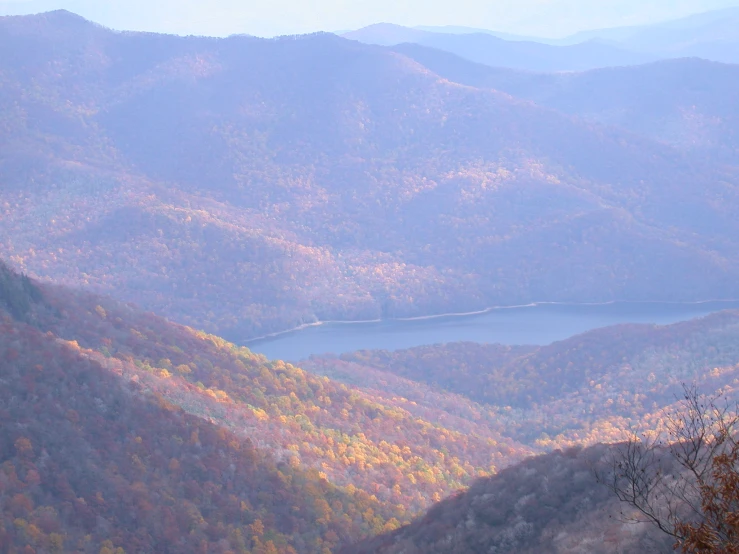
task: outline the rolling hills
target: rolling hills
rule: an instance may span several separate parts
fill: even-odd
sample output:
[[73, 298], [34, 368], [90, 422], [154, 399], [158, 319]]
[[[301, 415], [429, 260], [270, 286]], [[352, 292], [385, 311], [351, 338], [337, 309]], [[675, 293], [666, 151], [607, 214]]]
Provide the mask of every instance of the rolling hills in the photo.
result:
[[683, 382], [693, 382], [700, 392], [736, 395], [739, 382], [739, 312], [728, 311], [671, 326], [623, 325], [600, 329], [545, 346], [447, 343], [394, 352], [374, 351], [311, 358], [295, 365], [256, 354], [235, 342], [317, 320], [394, 318], [536, 301], [686, 300], [739, 296], [739, 198], [734, 67], [694, 59], [554, 75], [491, 68], [414, 44], [387, 48], [324, 34], [276, 39], [185, 37], [111, 31], [65, 11], [0, 20], [0, 259], [0, 331], [0, 550], [18, 554], [76, 551], [87, 554], [162, 553], [259, 554], [486, 551], [637, 552], [664, 546], [646, 531], [607, 521], [618, 507], [591, 475], [609, 448], [594, 444], [621, 440], [629, 428], [660, 430]]
[[487, 425], [496, 426], [495, 417], [504, 422], [506, 435], [533, 448], [547, 448], [618, 441], [624, 430], [645, 425], [653, 428], [660, 419], [660, 412], [680, 395], [683, 383], [696, 383], [705, 394], [726, 387], [726, 391], [735, 391], [735, 378], [739, 360], [737, 333], [739, 329], [739, 312], [725, 311], [691, 321], [664, 326], [642, 325], [618, 325], [596, 330], [542, 347], [457, 343], [434, 345], [395, 351], [362, 351], [337, 357], [312, 357], [300, 364], [304, 369], [356, 386], [382, 390], [402, 391], [410, 399], [421, 401], [409, 383], [424, 383], [438, 394], [448, 392], [474, 401], [494, 414]]
[[326, 35], [265, 40], [247, 37], [220, 39], [112, 32], [64, 11], [44, 15], [0, 18], [0, 47], [9, 54], [0, 59], [0, 181], [0, 255], [28, 274], [105, 293], [185, 323], [239, 341], [318, 320], [350, 320], [422, 315], [544, 300], [577, 302], [619, 299], [686, 300], [739, 296], [735, 253], [737, 176], [728, 168], [631, 133], [597, 125], [498, 92], [451, 83], [398, 52]]

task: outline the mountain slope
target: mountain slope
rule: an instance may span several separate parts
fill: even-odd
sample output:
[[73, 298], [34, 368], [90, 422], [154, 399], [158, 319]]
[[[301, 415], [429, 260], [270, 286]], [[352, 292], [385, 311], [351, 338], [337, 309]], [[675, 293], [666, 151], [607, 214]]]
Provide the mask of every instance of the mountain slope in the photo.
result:
[[[268, 360], [211, 335], [207, 335], [109, 300], [62, 288], [42, 287], [44, 303], [31, 309], [35, 327], [27, 327], [49, 348], [61, 342], [74, 354], [90, 361], [84, 365], [122, 382], [124, 389], [133, 381], [140, 388], [242, 440], [248, 439], [280, 464], [316, 475], [348, 497], [335, 515], [339, 537], [377, 532], [397, 525], [478, 476], [488, 474], [535, 451], [502, 435], [502, 428], [485, 425], [493, 417], [467, 398], [435, 394], [436, 402], [415, 402], [392, 392], [348, 386], [308, 373], [285, 362]], [[18, 378], [32, 380], [33, 373], [23, 372]], [[26, 355], [23, 348], [15, 347], [16, 354]], [[413, 387], [418, 392], [425, 388], [420, 384]]]
[[17, 269], [63, 283], [87, 286], [237, 341], [317, 320], [348, 320], [420, 315], [542, 300], [597, 301], [617, 299], [684, 300], [739, 296], [739, 263], [735, 258], [737, 177], [723, 169], [635, 135], [596, 126], [497, 92], [452, 84], [398, 53], [328, 35], [266, 40], [243, 37], [215, 39], [110, 32], [65, 12], [0, 20], [0, 45], [9, 55], [1, 58], [0, 251]]
[[411, 44], [395, 46], [396, 51], [412, 58], [439, 75], [455, 82], [480, 88], [491, 88], [597, 123], [617, 126], [670, 144], [683, 150], [709, 155], [722, 161], [736, 164], [739, 159], [739, 139], [736, 132], [739, 113], [733, 94], [739, 84], [739, 66], [723, 64], [697, 59], [670, 60], [633, 67], [599, 69], [580, 73], [553, 74], [536, 74], [493, 68], [471, 63], [447, 53]]
[[664, 553], [673, 552], [670, 540], [646, 524], [635, 525], [621, 520], [619, 502], [610, 491], [595, 481], [594, 469], [601, 467], [608, 453], [607, 447], [599, 446], [584, 450], [572, 449], [530, 459], [491, 478], [478, 481], [467, 490], [434, 506], [427, 514], [410, 525], [388, 534], [346, 548], [342, 552], [356, 554], [461, 554], [471, 552], [483, 552], [532, 554], [539, 553], [635, 554], [645, 552]]
[[[275, 461], [270, 454], [255, 448], [252, 441], [183, 411], [151, 390], [147, 375], [130, 366], [114, 368], [105, 358], [12, 318], [0, 309], [0, 549], [4, 552], [113, 552], [170, 553], [242, 551], [284, 553], [319, 552], [367, 533], [368, 525], [346, 515], [353, 510], [381, 509], [368, 495], [347, 494], [329, 483], [314, 470], [306, 471]], [[42, 320], [64, 321], [63, 315], [42, 316], [45, 309], [56, 300], [46, 291], [32, 295], [31, 310], [38, 311]], [[23, 286], [20, 276], [8, 274], [10, 278]]]
[[487, 33], [455, 33], [433, 32], [382, 23], [345, 33], [343, 37], [369, 44], [392, 46], [404, 43], [413, 43], [449, 52], [471, 61], [495, 67], [502, 67], [533, 71], [578, 71], [600, 67], [632, 65], [654, 60], [651, 56], [632, 52], [595, 41], [563, 46], [556, 46], [533, 41], [517, 40], [506, 40]]
[[619, 325], [596, 330], [543, 347], [515, 347], [461, 343], [427, 346], [392, 352], [365, 351], [334, 357], [314, 357], [301, 363], [305, 369], [357, 386], [402, 391], [408, 398], [419, 401], [404, 381], [429, 385], [438, 394], [450, 392], [475, 401], [489, 410], [489, 426], [504, 425], [507, 436], [533, 448], [547, 448], [618, 441], [626, 428], [659, 426], [661, 410], [671, 405], [680, 394], [683, 383], [696, 383], [707, 394], [723, 389], [727, 394], [736, 394], [734, 379], [739, 369], [739, 312], [727, 311], [690, 321], [665, 326], [643, 325]]

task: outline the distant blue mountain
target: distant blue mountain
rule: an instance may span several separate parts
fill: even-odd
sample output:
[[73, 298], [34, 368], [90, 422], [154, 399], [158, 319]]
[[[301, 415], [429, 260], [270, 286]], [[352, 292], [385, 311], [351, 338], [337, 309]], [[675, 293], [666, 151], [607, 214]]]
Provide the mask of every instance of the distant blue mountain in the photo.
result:
[[652, 25], [608, 28], [585, 31], [560, 39], [528, 37], [475, 28], [450, 26], [408, 28], [385, 23], [373, 25], [341, 35], [365, 43], [393, 46], [403, 43], [413, 43], [453, 53], [468, 60], [492, 66], [538, 71], [578, 71], [601, 67], [628, 66], [661, 59], [695, 57], [726, 63], [739, 63], [739, 7], [711, 11]]
[[595, 30], [578, 33], [562, 40], [561, 44], [576, 44], [589, 40], [598, 40], [627, 50], [647, 53], [664, 58], [697, 57], [727, 63], [739, 63], [739, 7], [735, 7], [707, 12], [675, 20], [652, 25]]
[[622, 48], [603, 43], [592, 41], [575, 45], [557, 46], [530, 41], [519, 41], [506, 40], [487, 33], [460, 34], [456, 33], [438, 33], [382, 23], [344, 34], [344, 37], [366, 43], [390, 46], [406, 43], [413, 43], [450, 52], [471, 61], [491, 66], [512, 68], [533, 71], [580, 71], [599, 67], [635, 65], [655, 60], [654, 56], [631, 52]]
[[416, 26], [412, 29], [429, 32], [451, 34], [478, 34], [476, 33], [488, 34], [505, 40], [514, 41], [530, 41], [546, 43], [556, 43], [558, 39], [547, 39], [539, 37], [513, 34], [509, 33], [494, 31], [486, 29], [461, 26], [447, 25], [442, 26]]

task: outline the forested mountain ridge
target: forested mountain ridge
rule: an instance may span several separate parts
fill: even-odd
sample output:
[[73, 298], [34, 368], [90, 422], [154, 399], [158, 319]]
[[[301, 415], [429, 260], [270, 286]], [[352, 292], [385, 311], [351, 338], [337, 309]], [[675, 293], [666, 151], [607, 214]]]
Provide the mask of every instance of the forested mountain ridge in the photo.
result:
[[[0, 551], [10, 554], [70, 552], [116, 554], [126, 552], [155, 553], [253, 552], [266, 554], [325, 553], [341, 542], [346, 544], [369, 532], [373, 510], [382, 511], [382, 507], [365, 493], [343, 491], [329, 483], [317, 470], [304, 470], [276, 460], [271, 453], [255, 448], [250, 439], [185, 412], [158, 393], [152, 375], [133, 364], [112, 364], [103, 356], [81, 348], [75, 341], [63, 340], [40, 327], [69, 324], [65, 315], [44, 310], [59, 301], [49, 289], [35, 289], [31, 299], [39, 314], [36, 327], [14, 318], [0, 307]], [[3, 283], [11, 282], [16, 299], [28, 282], [20, 276], [3, 270]]]
[[692, 58], [668, 60], [631, 67], [603, 68], [590, 71], [553, 74], [525, 72], [474, 64], [448, 53], [414, 44], [401, 44], [392, 49], [412, 58], [439, 75], [458, 83], [481, 88], [492, 88], [596, 123], [612, 125], [667, 143], [684, 151], [704, 154], [724, 163], [738, 164], [739, 156], [739, 139], [735, 131], [739, 117], [739, 109], [734, 99], [734, 92], [739, 86], [739, 66]]
[[362, 351], [337, 357], [315, 357], [300, 363], [303, 368], [355, 386], [398, 391], [415, 400], [413, 389], [405, 383], [424, 383], [440, 394], [448, 392], [473, 400], [489, 410], [489, 425], [504, 424], [506, 435], [533, 448], [547, 448], [618, 441], [622, 438], [624, 429], [659, 426], [663, 409], [671, 405], [681, 393], [683, 383], [696, 383], [701, 392], [710, 394], [720, 390], [735, 391], [739, 367], [739, 312], [727, 311], [690, 321], [666, 326], [642, 325], [619, 325], [596, 330], [543, 347], [518, 347], [465, 343], [426, 346], [396, 351]]
[[[739, 374], [739, 314], [728, 312], [673, 326], [619, 326], [596, 331], [544, 348], [455, 345], [424, 348], [395, 355], [362, 353], [340, 359], [311, 360], [302, 365], [313, 373], [279, 361], [270, 362], [232, 344], [101, 297], [35, 283], [5, 269], [13, 294], [29, 295], [21, 283], [27, 282], [38, 291], [29, 302], [33, 326], [4, 314], [0, 371], [5, 397], [0, 415], [9, 423], [0, 427], [3, 507], [1, 545], [14, 548], [26, 545], [53, 550], [60, 544], [91, 552], [106, 548], [151, 552], [223, 552], [225, 548], [257, 552], [328, 552], [366, 536], [392, 530], [425, 507], [475, 478], [511, 465], [527, 455], [565, 445], [619, 440], [629, 424], [656, 428], [678, 382], [695, 379], [701, 391], [734, 390]], [[480, 376], [517, 401], [512, 404], [487, 397], [487, 406], [439, 389], [456, 370], [478, 373], [475, 364], [491, 368]], [[575, 545], [586, 528], [598, 529], [567, 506], [568, 520], [542, 521], [539, 511], [511, 514], [549, 530], [565, 524], [573, 536], [560, 544]], [[566, 468], [586, 498], [604, 500], [578, 468]], [[641, 538], [611, 531], [614, 544], [623, 546]], [[527, 541], [552, 538], [549, 531], [514, 536]], [[430, 387], [424, 384], [425, 367], [435, 372]], [[607, 511], [587, 512], [594, 522]], [[554, 490], [552, 502], [569, 501]], [[509, 536], [511, 532], [495, 528], [493, 535]], [[526, 465], [513, 470], [531, 476]], [[529, 489], [547, 483], [528, 480]], [[284, 515], [285, 506], [293, 506], [291, 518]], [[419, 380], [395, 377], [393, 371]]]
[[421, 315], [543, 300], [574, 302], [620, 299], [687, 300], [739, 296], [739, 265], [735, 258], [737, 178], [731, 171], [632, 134], [593, 125], [497, 92], [452, 84], [401, 54], [327, 35], [267, 40], [244, 37], [217, 39], [111, 32], [63, 11], [36, 16], [0, 19], [0, 96], [0, 180], [0, 253], [17, 269], [63, 283], [87, 286], [231, 339], [242, 340], [317, 320], [350, 320]]
[[[130, 552], [225, 552], [229, 546], [239, 552], [326, 552], [365, 536], [393, 529], [436, 501], [481, 475], [486, 475], [535, 451], [484, 425], [478, 406], [462, 398], [440, 397], [442, 406], [413, 402], [394, 394], [342, 385], [280, 361], [270, 362], [248, 350], [101, 297], [28, 282], [35, 288], [31, 326], [1, 310], [0, 377], [3, 392], [0, 463], [1, 546], [50, 548], [59, 542], [97, 553], [106, 539]], [[25, 278], [6, 270], [11, 289], [22, 295]], [[70, 507], [70, 488], [90, 511]], [[41, 480], [30, 485], [25, 472], [35, 470]], [[61, 489], [52, 486], [61, 474], [69, 480]], [[89, 461], [72, 471], [68, 465], [78, 459]], [[151, 509], [162, 515], [142, 523]], [[57, 418], [61, 427], [56, 435], [49, 432]], [[41, 523], [48, 511], [53, 523]], [[117, 495], [124, 500], [113, 504], [109, 499]]]

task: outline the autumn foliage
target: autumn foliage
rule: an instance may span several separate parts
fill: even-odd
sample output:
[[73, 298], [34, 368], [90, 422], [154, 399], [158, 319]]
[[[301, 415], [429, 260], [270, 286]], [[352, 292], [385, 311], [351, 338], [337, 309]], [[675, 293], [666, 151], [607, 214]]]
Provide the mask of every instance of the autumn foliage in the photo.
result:
[[712, 461], [711, 473], [712, 481], [701, 488], [701, 507], [706, 519], [699, 523], [684, 522], [677, 525], [676, 531], [682, 538], [680, 548], [687, 554], [739, 554], [739, 446], [735, 444], [731, 451], [715, 457]]

